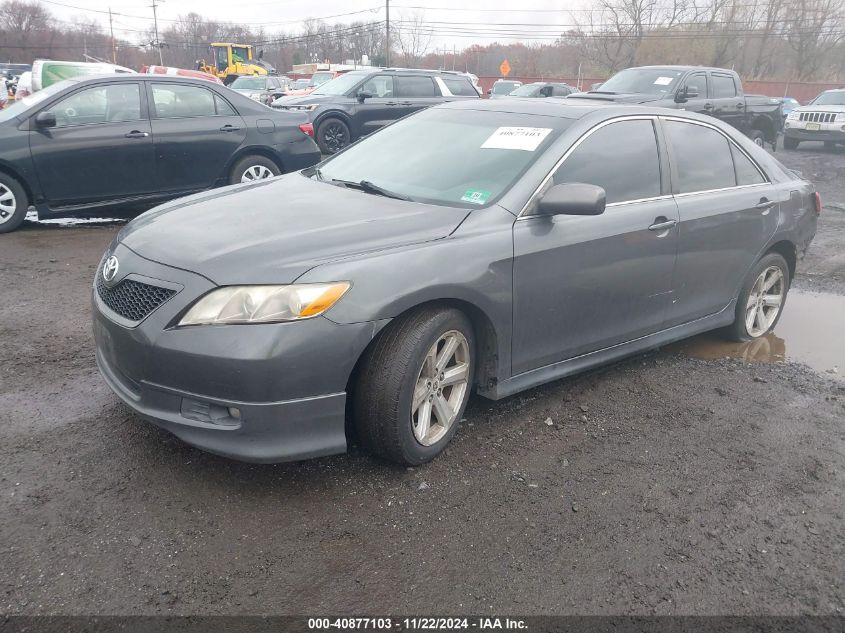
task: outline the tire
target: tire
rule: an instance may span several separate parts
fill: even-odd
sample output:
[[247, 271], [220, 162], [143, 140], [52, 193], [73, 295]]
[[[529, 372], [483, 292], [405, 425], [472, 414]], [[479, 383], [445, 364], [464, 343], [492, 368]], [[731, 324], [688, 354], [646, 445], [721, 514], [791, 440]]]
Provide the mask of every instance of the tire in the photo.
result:
[[[770, 252], [759, 260], [750, 272], [738, 297], [734, 322], [725, 332], [731, 340], [742, 342], [760, 338], [769, 332], [776, 326], [783, 311], [791, 281], [789, 267], [783, 256], [774, 252]], [[776, 279], [780, 275], [779, 279], [769, 292], [764, 293], [765, 298], [779, 295], [779, 303], [776, 307], [767, 303], [759, 293], [760, 284]], [[759, 311], [762, 307], [765, 323], [761, 323]], [[751, 315], [756, 295], [758, 308]], [[753, 321], [750, 326], [748, 320], [753, 317]]]
[[749, 138], [757, 145], [761, 147], [765, 147], [765, 136], [763, 132], [759, 130], [751, 130], [749, 134]]
[[[372, 454], [403, 465], [417, 465], [429, 461], [438, 455], [452, 439], [461, 421], [472, 387], [475, 364], [475, 339], [470, 321], [462, 312], [452, 309], [427, 308], [411, 313], [392, 322], [366, 353], [355, 379], [352, 394], [352, 415], [359, 440]], [[453, 356], [447, 358], [446, 377], [449, 369], [465, 376], [465, 381], [443, 388], [439, 384], [443, 373], [429, 380], [430, 350], [444, 350], [446, 340], [454, 340], [458, 346]], [[443, 417], [452, 419], [445, 426], [440, 422], [439, 412], [444, 410], [435, 400], [445, 401], [450, 406]], [[415, 391], [423, 398], [417, 410], [412, 410]], [[426, 409], [429, 413], [430, 425], [423, 426]]]
[[784, 136], [783, 145], [784, 149], [789, 150], [796, 150], [800, 142], [799, 140], [791, 138]]
[[0, 233], [8, 233], [14, 231], [21, 225], [25, 218], [29, 205], [28, 197], [25, 190], [19, 181], [4, 173], [0, 172]]
[[322, 121], [318, 126], [316, 134], [317, 143], [322, 153], [327, 154], [333, 154], [339, 152], [351, 143], [351, 135], [349, 127], [343, 120], [333, 117], [329, 117]]
[[239, 160], [232, 168], [229, 181], [230, 184], [236, 184], [261, 180], [277, 176], [281, 174], [280, 168], [269, 158], [259, 155], [249, 155]]

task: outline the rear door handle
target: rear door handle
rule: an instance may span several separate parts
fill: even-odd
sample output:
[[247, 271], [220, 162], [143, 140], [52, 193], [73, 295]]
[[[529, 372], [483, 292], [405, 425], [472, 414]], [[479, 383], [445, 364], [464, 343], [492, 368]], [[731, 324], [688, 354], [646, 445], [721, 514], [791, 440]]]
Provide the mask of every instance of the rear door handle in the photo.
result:
[[655, 232], [660, 232], [668, 230], [672, 228], [677, 224], [677, 220], [672, 219], [660, 218], [656, 218], [655, 223], [649, 226], [648, 230]]
[[409, 101], [403, 101], [405, 102], [400, 102], [400, 104], [398, 105], [409, 106], [414, 105], [413, 102]]
[[761, 210], [768, 210], [772, 208], [776, 203], [765, 198], [760, 200], [760, 202], [755, 205], [755, 208]]
[[712, 110], [714, 107], [712, 103], [705, 103], [704, 106], [703, 106], [705, 110]]
[[241, 130], [239, 129], [241, 128], [237, 127], [228, 124], [221, 127], [219, 131], [228, 132], [233, 132]]
[[388, 106], [395, 106], [399, 105], [398, 102], [386, 102], [385, 105]]
[[136, 130], [133, 131], [126, 134], [125, 135], [126, 138], [145, 138], [149, 136], [149, 133]]
[[740, 102], [741, 103], [737, 103], [736, 107], [739, 109], [743, 109], [746, 107], [744, 103]]

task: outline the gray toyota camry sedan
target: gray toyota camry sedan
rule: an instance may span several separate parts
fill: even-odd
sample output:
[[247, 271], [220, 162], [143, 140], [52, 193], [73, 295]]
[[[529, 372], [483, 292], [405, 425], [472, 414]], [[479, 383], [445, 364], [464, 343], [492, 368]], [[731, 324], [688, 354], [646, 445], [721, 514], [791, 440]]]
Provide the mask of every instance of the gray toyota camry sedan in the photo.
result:
[[245, 461], [278, 462], [343, 452], [352, 436], [378, 456], [406, 464], [424, 463], [440, 453], [456, 433], [471, 392], [493, 399], [716, 327], [739, 341], [765, 336], [778, 322], [797, 263], [812, 241], [821, 204], [814, 187], [727, 125], [701, 115], [636, 106], [583, 106], [557, 102], [500, 100], [451, 103], [425, 110], [388, 126], [314, 168], [264, 181], [193, 195], [156, 208], [125, 226], [104, 254], [92, 288], [98, 364], [109, 386], [138, 414], [199, 448]]

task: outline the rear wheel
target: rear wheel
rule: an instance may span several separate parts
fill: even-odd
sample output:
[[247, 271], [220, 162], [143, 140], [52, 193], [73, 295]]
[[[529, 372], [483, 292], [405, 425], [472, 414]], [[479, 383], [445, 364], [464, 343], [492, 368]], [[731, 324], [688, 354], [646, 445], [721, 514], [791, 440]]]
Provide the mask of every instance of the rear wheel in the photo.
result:
[[317, 142], [321, 151], [326, 154], [333, 154], [343, 149], [351, 143], [351, 135], [348, 125], [343, 121], [337, 118], [327, 118], [318, 125], [317, 132]]
[[250, 155], [239, 160], [232, 169], [229, 180], [230, 184], [246, 183], [274, 177], [280, 175], [281, 171], [277, 165], [270, 159], [259, 155]]
[[762, 337], [773, 329], [780, 318], [790, 285], [790, 271], [786, 260], [779, 253], [769, 253], [763, 257], [751, 271], [738, 298], [734, 324], [728, 328], [727, 333], [730, 338], [737, 341], [747, 341]]
[[783, 141], [783, 145], [784, 149], [791, 150], [797, 149], [800, 142], [799, 140], [788, 137], [784, 137]]
[[474, 367], [475, 341], [471, 325], [467, 317], [457, 310], [432, 308], [411, 313], [391, 324], [363, 359], [353, 390], [353, 416], [359, 438], [370, 451], [388, 460], [407, 465], [419, 464], [431, 460], [443, 450], [455, 434], [469, 398]]
[[1, 172], [0, 173], [0, 233], [7, 233], [15, 230], [21, 225], [26, 215], [29, 204], [28, 198], [22, 185], [15, 179]]

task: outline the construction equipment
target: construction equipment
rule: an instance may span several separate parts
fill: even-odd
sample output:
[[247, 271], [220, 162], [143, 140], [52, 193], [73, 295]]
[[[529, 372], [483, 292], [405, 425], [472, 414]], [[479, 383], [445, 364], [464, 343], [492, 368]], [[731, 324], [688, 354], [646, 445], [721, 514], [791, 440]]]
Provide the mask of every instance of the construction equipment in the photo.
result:
[[204, 59], [197, 62], [197, 69], [215, 76], [222, 80], [224, 84], [228, 85], [240, 76], [276, 75], [277, 71], [273, 66], [262, 59], [264, 51], [259, 51], [257, 59], [253, 58], [252, 46], [243, 44], [225, 43], [211, 43], [210, 48], [213, 63], [209, 64]]

